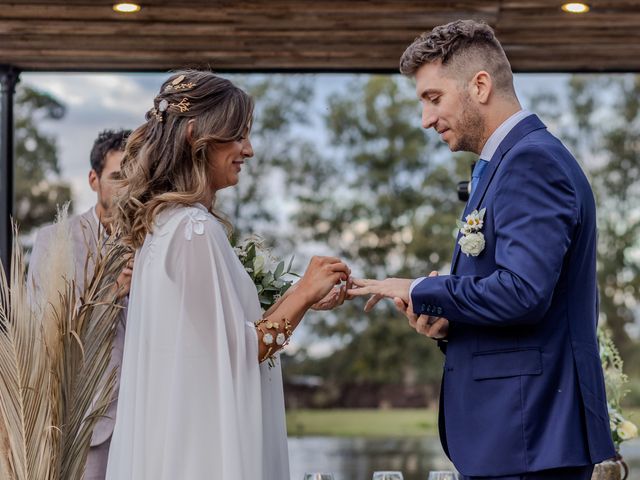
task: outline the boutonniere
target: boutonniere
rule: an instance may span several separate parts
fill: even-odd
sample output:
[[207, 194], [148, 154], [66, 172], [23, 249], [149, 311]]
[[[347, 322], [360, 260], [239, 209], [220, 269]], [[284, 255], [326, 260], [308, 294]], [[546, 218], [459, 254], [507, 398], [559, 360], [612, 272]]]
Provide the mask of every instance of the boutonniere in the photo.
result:
[[462, 236], [457, 243], [461, 246], [461, 251], [468, 256], [478, 256], [483, 250], [485, 246], [485, 240], [484, 235], [479, 231], [483, 228], [484, 222], [484, 217], [486, 212], [486, 208], [484, 208], [479, 211], [475, 210], [465, 217], [465, 223], [457, 219], [457, 225]]

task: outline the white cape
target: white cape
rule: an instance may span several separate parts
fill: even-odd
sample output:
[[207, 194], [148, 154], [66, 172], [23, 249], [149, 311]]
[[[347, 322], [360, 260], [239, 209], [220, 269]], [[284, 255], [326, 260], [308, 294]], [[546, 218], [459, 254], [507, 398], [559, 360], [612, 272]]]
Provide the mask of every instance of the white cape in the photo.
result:
[[289, 480], [289, 471], [281, 371], [279, 362], [275, 368], [258, 363], [258, 341], [254, 323], [262, 314], [255, 286], [233, 251], [222, 226], [201, 204], [190, 207], [174, 207], [158, 215], [154, 229], [136, 255], [129, 304], [117, 419], [110, 449], [107, 480], [193, 480], [216, 479], [241, 480]]

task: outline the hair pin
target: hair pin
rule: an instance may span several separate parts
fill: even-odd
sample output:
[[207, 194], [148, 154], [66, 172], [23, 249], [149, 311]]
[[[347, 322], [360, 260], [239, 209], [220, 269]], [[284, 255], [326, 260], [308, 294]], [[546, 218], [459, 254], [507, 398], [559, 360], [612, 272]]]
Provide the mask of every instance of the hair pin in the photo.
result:
[[158, 107], [153, 107], [150, 111], [150, 115], [154, 117], [158, 122], [163, 122], [164, 118], [164, 114], [168, 111], [169, 107], [175, 107], [182, 113], [188, 112], [190, 110], [191, 104], [189, 100], [185, 97], [178, 103], [170, 103], [167, 99], [163, 99], [158, 102]]
[[150, 115], [154, 117], [158, 122], [162, 122], [163, 121], [163, 117], [161, 112], [159, 112], [154, 106], [150, 111]]
[[192, 82], [183, 83], [185, 79], [185, 75], [181, 75], [176, 77], [173, 81], [166, 86], [164, 90], [165, 92], [172, 91], [179, 91], [183, 90], [190, 89], [196, 86], [196, 84]]
[[177, 107], [180, 111], [182, 113], [189, 111], [191, 105], [188, 99], [185, 97], [177, 104], [169, 104], [172, 106]]

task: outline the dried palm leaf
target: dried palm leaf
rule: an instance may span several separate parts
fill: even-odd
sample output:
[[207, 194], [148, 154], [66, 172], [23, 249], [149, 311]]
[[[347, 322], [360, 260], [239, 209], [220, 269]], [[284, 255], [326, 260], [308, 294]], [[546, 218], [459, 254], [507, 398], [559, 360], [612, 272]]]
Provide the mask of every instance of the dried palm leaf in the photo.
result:
[[[108, 239], [102, 252], [98, 252], [93, 275], [79, 294], [61, 256], [53, 255], [47, 278], [56, 288], [38, 288], [34, 292], [46, 291], [46, 300], [29, 299], [25, 283], [25, 266], [20, 245], [14, 240], [10, 282], [0, 273], [0, 321], [4, 326], [4, 334], [0, 333], [0, 478], [10, 480], [80, 480], [83, 474], [93, 429], [100, 417], [104, 415], [113, 395], [116, 372], [107, 370], [121, 306], [116, 305], [115, 280], [126, 262], [125, 248]], [[56, 252], [70, 251], [69, 236], [59, 231], [51, 251]], [[56, 228], [68, 229], [63, 215]]]
[[51, 423], [50, 366], [44, 343], [42, 326], [33, 313], [28, 301], [25, 285], [25, 270], [21, 249], [14, 239], [10, 284], [2, 271], [0, 277], [0, 320], [3, 324], [5, 332], [0, 335], [0, 410], [7, 438], [7, 450], [2, 452], [3, 461], [9, 468], [7, 479], [50, 479], [51, 459], [52, 455], [50, 431]]

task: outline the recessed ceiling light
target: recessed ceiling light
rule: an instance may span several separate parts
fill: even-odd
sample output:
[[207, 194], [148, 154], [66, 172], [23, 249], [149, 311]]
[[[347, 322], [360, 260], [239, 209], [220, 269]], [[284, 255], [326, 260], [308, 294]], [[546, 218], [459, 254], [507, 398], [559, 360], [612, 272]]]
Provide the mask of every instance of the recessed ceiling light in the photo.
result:
[[589, 12], [590, 8], [588, 4], [583, 3], [573, 2], [571, 3], [566, 3], [561, 6], [562, 10], [569, 13], [576, 13], [576, 14]]
[[118, 3], [113, 5], [113, 10], [120, 13], [134, 13], [140, 11], [141, 8], [140, 5], [133, 3]]

